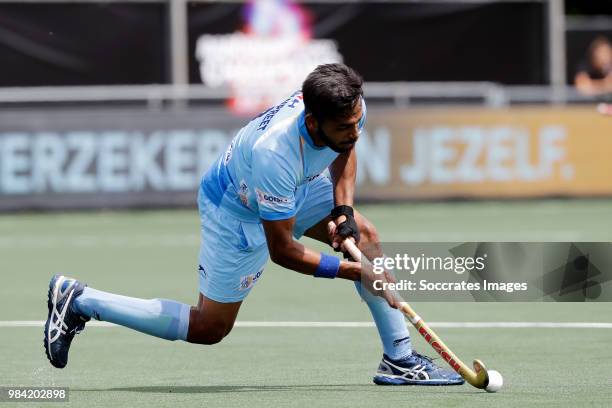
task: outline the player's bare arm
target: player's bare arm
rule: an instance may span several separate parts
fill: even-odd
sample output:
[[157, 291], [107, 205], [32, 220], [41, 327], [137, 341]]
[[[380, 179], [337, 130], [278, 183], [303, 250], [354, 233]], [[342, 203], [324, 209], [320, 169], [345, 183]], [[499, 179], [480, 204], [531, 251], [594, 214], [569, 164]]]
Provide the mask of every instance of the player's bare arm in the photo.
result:
[[[262, 220], [266, 235], [268, 248], [271, 260], [282, 267], [308, 275], [312, 275], [316, 277], [320, 277], [321, 267], [326, 257], [338, 259], [310, 249], [299, 242], [293, 239], [293, 229], [295, 220], [291, 218], [286, 220], [270, 221]], [[397, 301], [391, 291], [375, 289], [373, 282], [378, 279], [387, 282], [394, 282], [393, 277], [388, 273], [380, 275], [375, 274], [368, 264], [362, 265], [362, 262], [340, 261], [336, 277], [353, 281], [359, 281], [374, 295], [383, 297], [391, 307], [396, 307]]]
[[[270, 259], [277, 264], [285, 268], [309, 275], [314, 275], [321, 262], [322, 254], [308, 248], [299, 242], [293, 239], [294, 218], [275, 221], [267, 221], [263, 220], [263, 224], [266, 236]], [[339, 266], [337, 277], [354, 281], [360, 280], [361, 270], [361, 264], [357, 262], [343, 261]]]
[[333, 162], [329, 168], [330, 173], [334, 187], [334, 199], [336, 205], [342, 205], [353, 206], [356, 177], [357, 159], [356, 148], [352, 148], [347, 152], [340, 154], [337, 159]]
[[[353, 207], [353, 202], [356, 176], [357, 158], [356, 149], [353, 147], [348, 151], [339, 155], [329, 168], [332, 181], [334, 185], [334, 199], [336, 208]], [[330, 232], [330, 238], [333, 249], [338, 249], [342, 241], [345, 237], [343, 234], [338, 234], [335, 227], [328, 232]], [[343, 223], [352, 221], [344, 214], [340, 212], [337, 217], [332, 217], [336, 227]], [[359, 242], [359, 229], [357, 228], [355, 235], [346, 235], [357, 243]], [[358, 123], [351, 123], [352, 131], [358, 135]], [[353, 232], [349, 230], [347, 233]]]

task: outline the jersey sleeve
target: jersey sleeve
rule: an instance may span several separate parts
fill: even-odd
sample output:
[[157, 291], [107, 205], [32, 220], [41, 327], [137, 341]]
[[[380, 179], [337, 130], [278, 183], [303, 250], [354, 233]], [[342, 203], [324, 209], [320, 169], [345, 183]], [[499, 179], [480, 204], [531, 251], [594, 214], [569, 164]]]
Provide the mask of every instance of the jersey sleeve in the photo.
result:
[[252, 171], [254, 188], [259, 209], [259, 214], [260, 218], [270, 221], [288, 219], [296, 215], [296, 206], [295, 193], [297, 185], [295, 171], [288, 158], [276, 152], [266, 149], [258, 149], [253, 152]]

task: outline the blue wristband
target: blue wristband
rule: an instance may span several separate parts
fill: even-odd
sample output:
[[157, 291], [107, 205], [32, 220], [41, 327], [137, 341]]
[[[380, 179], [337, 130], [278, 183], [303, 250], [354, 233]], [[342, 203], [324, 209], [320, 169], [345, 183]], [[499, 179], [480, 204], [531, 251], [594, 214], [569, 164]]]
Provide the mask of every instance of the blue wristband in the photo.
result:
[[320, 262], [313, 276], [319, 278], [323, 278], [334, 279], [337, 275], [339, 270], [340, 264], [340, 259], [334, 256], [328, 255], [322, 252]]

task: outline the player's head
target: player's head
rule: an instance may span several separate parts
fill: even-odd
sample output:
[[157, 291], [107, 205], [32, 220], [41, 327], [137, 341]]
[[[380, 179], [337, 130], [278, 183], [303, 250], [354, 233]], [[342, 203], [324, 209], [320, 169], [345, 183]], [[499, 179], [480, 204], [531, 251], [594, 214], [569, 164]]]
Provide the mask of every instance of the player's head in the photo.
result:
[[309, 132], [327, 146], [337, 152], [341, 153], [349, 150], [353, 147], [359, 136], [359, 126], [363, 114], [361, 100], [363, 94], [362, 87], [363, 81], [360, 75], [344, 64], [330, 64], [320, 65], [308, 75], [302, 86], [303, 95], [306, 113], [306, 122]]
[[609, 41], [606, 37], [600, 36], [593, 40], [589, 47], [589, 54], [591, 61], [592, 65], [598, 69], [604, 71], [612, 69], [612, 47]]

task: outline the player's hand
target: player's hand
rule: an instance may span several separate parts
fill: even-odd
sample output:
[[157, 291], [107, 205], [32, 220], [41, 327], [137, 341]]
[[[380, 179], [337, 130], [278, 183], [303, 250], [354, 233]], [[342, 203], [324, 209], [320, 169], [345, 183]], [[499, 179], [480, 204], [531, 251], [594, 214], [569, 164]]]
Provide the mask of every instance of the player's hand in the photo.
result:
[[[350, 240], [355, 244], [355, 238], [351, 236], [344, 237], [338, 233], [338, 224], [344, 220], [336, 221], [332, 222], [328, 228], [329, 240], [334, 251], [343, 253], [345, 259], [353, 260], [349, 253], [342, 249], [342, 244], [346, 239]], [[340, 218], [344, 219], [345, 217], [343, 216]]]
[[[355, 244], [358, 244], [360, 240], [360, 234], [358, 226], [354, 217], [353, 209], [349, 206], [342, 205], [334, 208], [331, 213], [333, 219], [335, 224], [335, 228], [329, 230], [332, 248], [336, 251], [342, 251], [341, 246], [342, 242], [346, 239], [352, 239]], [[348, 257], [346, 252], [344, 251], [345, 257]]]

